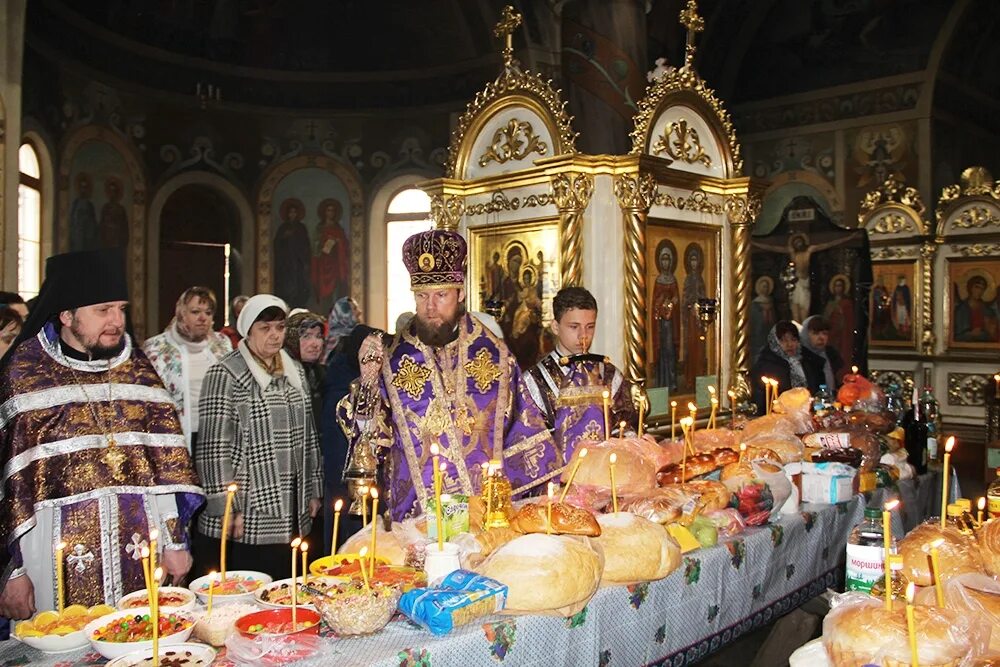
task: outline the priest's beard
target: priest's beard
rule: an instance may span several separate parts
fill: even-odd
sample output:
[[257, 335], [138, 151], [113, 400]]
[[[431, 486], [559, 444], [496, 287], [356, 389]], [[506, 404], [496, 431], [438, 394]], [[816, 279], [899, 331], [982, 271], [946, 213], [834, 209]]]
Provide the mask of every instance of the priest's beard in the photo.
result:
[[459, 321], [464, 317], [466, 310], [464, 303], [459, 303], [455, 314], [452, 319], [444, 321], [439, 325], [434, 325], [424, 322], [419, 315], [414, 317], [415, 331], [419, 340], [426, 345], [433, 347], [442, 347], [457, 339], [459, 333], [457, 327]]
[[86, 336], [75, 319], [70, 326], [71, 331], [84, 348], [85, 352], [91, 360], [99, 360], [112, 359], [122, 352], [124, 345], [124, 330], [119, 335], [117, 343], [110, 345], [104, 345], [100, 343], [100, 336]]

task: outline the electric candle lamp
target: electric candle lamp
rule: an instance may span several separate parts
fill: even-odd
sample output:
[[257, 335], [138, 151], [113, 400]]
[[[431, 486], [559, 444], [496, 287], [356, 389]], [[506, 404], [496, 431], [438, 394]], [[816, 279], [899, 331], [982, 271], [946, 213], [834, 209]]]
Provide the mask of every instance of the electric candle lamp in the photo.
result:
[[584, 447], [579, 450], [576, 461], [571, 471], [565, 487], [564, 487], [560, 496], [559, 502], [563, 502], [568, 491], [574, 479], [583, 458], [587, 455], [588, 451], [586, 447]]
[[334, 504], [334, 517], [333, 528], [330, 552], [331, 556], [336, 554], [337, 543], [338, 539], [340, 515], [343, 507], [343, 500], [338, 498]]
[[950, 471], [950, 463], [951, 453], [955, 445], [955, 436], [949, 436], [945, 445], [945, 453], [943, 461], [942, 493], [941, 500], [941, 510], [940, 525], [942, 529], [945, 527], [948, 501], [948, 495]]

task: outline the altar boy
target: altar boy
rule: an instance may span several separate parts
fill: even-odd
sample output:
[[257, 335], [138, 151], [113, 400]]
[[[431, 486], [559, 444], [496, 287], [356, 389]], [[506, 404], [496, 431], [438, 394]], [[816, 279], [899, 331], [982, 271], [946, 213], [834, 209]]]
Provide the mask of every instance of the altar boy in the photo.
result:
[[524, 387], [541, 412], [561, 454], [563, 464], [568, 463], [577, 447], [605, 440], [603, 392], [608, 391], [610, 396], [609, 419], [612, 432], [618, 433], [622, 421], [626, 422], [626, 435], [633, 435], [637, 426], [637, 413], [631, 397], [632, 385], [606, 356], [589, 353], [595, 332], [598, 309], [594, 296], [583, 287], [567, 287], [560, 290], [553, 299], [553, 318], [551, 332], [555, 339], [555, 348], [520, 378]]

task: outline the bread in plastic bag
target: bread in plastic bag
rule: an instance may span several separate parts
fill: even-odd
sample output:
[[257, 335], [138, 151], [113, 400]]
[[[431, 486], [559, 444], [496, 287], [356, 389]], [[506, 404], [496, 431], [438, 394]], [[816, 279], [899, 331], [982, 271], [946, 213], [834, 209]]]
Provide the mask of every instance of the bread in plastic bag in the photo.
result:
[[984, 523], [976, 533], [976, 537], [980, 551], [981, 558], [986, 572], [993, 577], [1000, 577], [1000, 519], [994, 518]]
[[782, 464], [800, 462], [804, 455], [804, 443], [796, 435], [780, 434], [760, 434], [745, 440], [749, 452], [756, 448], [771, 450], [779, 456]]
[[[909, 638], [904, 604], [896, 603], [892, 611], [887, 611], [882, 600], [866, 594], [846, 593], [832, 597], [830, 611], [823, 621], [823, 642], [835, 667], [855, 667], [868, 664], [884, 667], [901, 667], [911, 665]], [[984, 621], [950, 610], [916, 604], [914, 610], [919, 663], [923, 667], [960, 667], [973, 657], [986, 651], [990, 629]]]
[[944, 542], [938, 547], [941, 578], [946, 579], [965, 573], [982, 573], [982, 567], [978, 548], [973, 539], [951, 526], [941, 527], [939, 519], [929, 519], [916, 527], [898, 542], [898, 551], [903, 557], [904, 566], [903, 574], [918, 586], [929, 586], [934, 583], [930, 563], [930, 544], [939, 538], [944, 538]]
[[796, 423], [785, 414], [772, 413], [772, 414], [756, 418], [747, 422], [742, 432], [742, 437], [744, 440], [752, 438], [759, 435], [777, 434], [796, 435]]
[[618, 493], [639, 492], [656, 488], [656, 465], [642, 453], [646, 445], [633, 439], [614, 438], [587, 447], [588, 453], [582, 460], [579, 455], [583, 448], [578, 446], [562, 475], [562, 482], [566, 483], [572, 470], [579, 459], [580, 464], [573, 482], [574, 486], [591, 487], [610, 491], [610, 457], [612, 453], [616, 454], [616, 484]]
[[741, 436], [740, 432], [724, 429], [704, 429], [696, 430], [693, 436], [693, 447], [696, 452], [711, 452], [716, 449], [722, 448], [738, 450]]
[[800, 387], [791, 389], [781, 393], [774, 403], [774, 412], [783, 415], [791, 424], [795, 434], [802, 434], [812, 432], [813, 426], [811, 409], [812, 399], [809, 389]]
[[722, 482], [737, 497], [737, 509], [744, 518], [747, 525], [761, 525], [777, 514], [791, 493], [791, 483], [781, 467], [766, 461], [744, 461], [727, 466], [723, 469]]
[[[989, 640], [989, 650], [1000, 652], [1000, 583], [984, 574], [961, 574], [944, 582], [944, 598], [946, 607], [986, 622], [992, 630]], [[915, 600], [918, 604], [936, 605], [936, 586], [922, 588], [916, 593]]]

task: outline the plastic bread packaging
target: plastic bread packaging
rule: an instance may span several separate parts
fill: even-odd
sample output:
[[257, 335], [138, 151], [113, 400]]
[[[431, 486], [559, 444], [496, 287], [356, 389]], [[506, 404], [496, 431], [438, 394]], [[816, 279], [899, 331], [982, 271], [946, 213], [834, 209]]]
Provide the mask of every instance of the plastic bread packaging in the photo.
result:
[[[944, 592], [945, 606], [958, 612], [985, 621], [992, 629], [989, 641], [989, 650], [1000, 653], [1000, 583], [987, 575], [969, 573], [956, 576], [944, 582]], [[931, 606], [936, 605], [936, 595], [935, 586], [920, 588], [915, 597], [915, 602]]]
[[808, 389], [800, 387], [787, 390], [779, 395], [775, 402], [774, 409], [775, 413], [783, 415], [790, 423], [794, 434], [810, 433], [813, 429], [813, 423], [811, 410], [812, 398]]
[[695, 431], [693, 438], [693, 447], [696, 452], [711, 452], [716, 449], [723, 448], [738, 450], [741, 435], [739, 432], [727, 429], [699, 429]]
[[437, 636], [446, 635], [456, 627], [466, 624], [478, 618], [502, 611], [505, 605], [508, 587], [494, 580], [467, 570], [456, 570], [445, 577], [437, 587], [416, 589], [403, 594], [399, 601], [399, 610], [415, 623]]
[[[891, 612], [885, 609], [884, 601], [866, 594], [846, 593], [833, 596], [830, 611], [823, 621], [823, 642], [835, 667], [856, 667], [860, 665], [878, 665], [882, 667], [902, 667], [911, 665], [909, 639], [905, 610], [905, 604], [896, 602]], [[922, 667], [966, 667], [971, 664], [973, 657], [987, 652], [990, 628], [983, 620], [945, 608], [915, 605], [914, 610], [919, 662]]]
[[747, 461], [740, 463], [732, 464], [723, 469], [723, 483], [727, 489], [736, 495], [738, 503], [737, 508], [747, 524], [752, 526], [761, 525], [780, 512], [782, 506], [791, 494], [792, 485], [781, 467], [766, 461]]
[[802, 440], [796, 436], [785, 434], [760, 434], [744, 441], [748, 452], [755, 448], [770, 450], [776, 453], [784, 464], [799, 462], [803, 459], [805, 447]]
[[632, 439], [613, 438], [587, 447], [588, 452], [585, 458], [579, 459], [581, 447], [577, 447], [562, 474], [562, 484], [566, 483], [577, 462], [580, 461], [573, 484], [583, 487], [593, 487], [599, 490], [611, 490], [609, 460], [612, 453], [616, 454], [616, 484], [618, 493], [639, 492], [655, 488], [657, 469], [654, 462], [648, 459], [643, 453], [643, 445]]
[[899, 541], [898, 551], [903, 557], [904, 566], [903, 574], [918, 586], [929, 586], [934, 583], [930, 565], [930, 544], [941, 537], [945, 540], [939, 547], [939, 562], [942, 578], [946, 579], [967, 573], [983, 573], [979, 548], [974, 539], [949, 525], [941, 528], [939, 519], [932, 518], [920, 524]]
[[984, 523], [976, 533], [976, 537], [985, 571], [993, 577], [1000, 577], [1000, 519], [994, 518]]
[[796, 435], [796, 423], [785, 414], [773, 413], [748, 421], [745, 425], [742, 434], [743, 439], [749, 439], [759, 435], [773, 435], [775, 434]]

